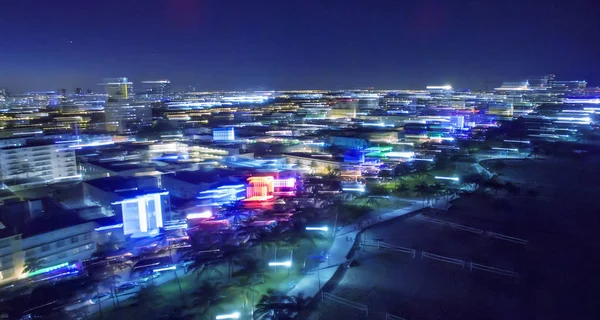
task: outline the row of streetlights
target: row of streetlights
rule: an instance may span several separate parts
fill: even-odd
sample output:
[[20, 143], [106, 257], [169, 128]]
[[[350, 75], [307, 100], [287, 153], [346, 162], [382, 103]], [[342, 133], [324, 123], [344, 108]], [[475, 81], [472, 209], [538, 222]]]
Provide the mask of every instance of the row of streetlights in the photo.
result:
[[[268, 262], [268, 266], [271, 267], [282, 267], [291, 268], [292, 266], [292, 260], [290, 259], [291, 260], [279, 261], [272, 261]], [[241, 315], [240, 312], [232, 312], [234, 313], [217, 315], [215, 320], [235, 319], [239, 319]], [[326, 226], [322, 226], [320, 227], [306, 227], [307, 232], [308, 231], [317, 231], [328, 232], [330, 229]], [[320, 283], [319, 286], [320, 288]]]

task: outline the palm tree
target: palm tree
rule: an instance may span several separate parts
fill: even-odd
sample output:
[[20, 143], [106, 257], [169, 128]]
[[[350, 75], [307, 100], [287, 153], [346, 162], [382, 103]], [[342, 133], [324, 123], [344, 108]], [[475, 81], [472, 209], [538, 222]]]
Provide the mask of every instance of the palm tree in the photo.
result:
[[134, 297], [135, 301], [134, 303], [138, 306], [138, 310], [144, 313], [144, 316], [140, 315], [140, 318], [152, 318], [156, 313], [159, 309], [159, 302], [163, 301], [163, 297], [158, 291], [156, 287], [152, 285], [142, 287]]
[[31, 259], [26, 261], [22, 273], [26, 274], [31, 273], [42, 268], [43, 266], [44, 260], [42, 259]]
[[406, 195], [410, 190], [409, 186], [403, 181], [400, 184], [395, 187], [395, 191], [402, 195]]
[[250, 278], [253, 282], [257, 282], [260, 278], [260, 282], [264, 283], [264, 278], [269, 278], [266, 274], [265, 263], [263, 260], [257, 259], [251, 256], [247, 255], [240, 259], [235, 262], [240, 266], [240, 270], [234, 274], [237, 277], [241, 277]]
[[103, 285], [108, 286], [113, 298], [113, 306], [114, 308], [118, 307], [119, 303], [117, 294], [116, 290], [116, 286], [120, 283], [121, 277], [122, 276], [112, 274], [103, 280]]
[[421, 182], [414, 186], [414, 191], [418, 196], [423, 198], [423, 207], [425, 207], [425, 203], [429, 194], [430, 190], [430, 187], [425, 182]]
[[316, 170], [318, 167], [318, 166], [317, 162], [313, 160], [313, 162], [312, 160], [309, 167], [311, 168], [311, 173], [314, 174]]
[[248, 277], [240, 277], [238, 281], [232, 288], [232, 292], [237, 296], [241, 296], [243, 299], [242, 308], [246, 309], [250, 305], [254, 309], [255, 296], [259, 292], [255, 288], [256, 282], [253, 276]]
[[328, 210], [325, 211], [330, 212], [335, 214], [335, 217], [333, 229], [333, 237], [335, 237], [339, 215], [339, 213], [343, 211], [347, 206], [345, 201], [340, 199], [333, 199], [332, 203], [331, 204], [327, 209]]
[[195, 296], [194, 304], [202, 306], [202, 314], [208, 319], [214, 319], [213, 314], [216, 312], [220, 311], [218, 305], [225, 300], [224, 290], [220, 283], [211, 284], [210, 282], [206, 281], [192, 294]]
[[[94, 295], [99, 296], [101, 292], [100, 293], [100, 288], [102, 285], [102, 280], [94, 280], [94, 279], [90, 277], [83, 288], [82, 291], [86, 296], [91, 296], [93, 297]], [[102, 317], [102, 303], [101, 299], [98, 299], [98, 310], [100, 317], [101, 319]]]
[[327, 167], [327, 172], [328, 172], [327, 176], [329, 179], [333, 179], [338, 178], [341, 174], [341, 170], [338, 168], [334, 168], [330, 166]]
[[486, 181], [485, 177], [482, 175], [478, 173], [474, 173], [462, 177], [461, 176], [460, 181], [470, 187], [474, 190], [476, 189]]
[[234, 270], [234, 263], [241, 253], [245, 252], [244, 248], [242, 248], [238, 246], [233, 246], [229, 245], [221, 248], [221, 250], [223, 253], [221, 260], [226, 262], [228, 269], [228, 280], [231, 280]]
[[281, 292], [270, 289], [266, 294], [262, 296], [258, 303], [254, 314], [256, 319], [261, 319], [267, 315], [271, 315], [270, 319], [276, 320], [291, 319], [301, 311], [307, 307], [310, 300], [302, 294], [295, 296], [288, 296]]
[[484, 182], [484, 186], [494, 191], [496, 195], [500, 190], [502, 190], [504, 187], [504, 183], [499, 180], [497, 175], [495, 175], [495, 176], [488, 180]]
[[208, 278], [211, 274], [211, 273], [216, 272], [223, 276], [222, 271], [219, 271], [217, 267], [221, 261], [220, 259], [212, 260], [208, 260], [205, 258], [200, 256], [196, 256], [193, 262], [188, 266], [187, 270], [196, 273], [196, 281], [200, 282], [201, 279], [204, 274], [206, 274]]
[[245, 209], [240, 201], [236, 201], [231, 204], [224, 207], [226, 209], [220, 214], [226, 218], [233, 218], [233, 225], [241, 225], [242, 221], [246, 220], [252, 216], [251, 210]]

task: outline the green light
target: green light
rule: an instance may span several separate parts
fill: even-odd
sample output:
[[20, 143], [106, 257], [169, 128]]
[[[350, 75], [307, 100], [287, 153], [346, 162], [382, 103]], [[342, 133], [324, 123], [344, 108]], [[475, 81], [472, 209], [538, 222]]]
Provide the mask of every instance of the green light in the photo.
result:
[[29, 277], [45, 273], [59, 269], [65, 267], [69, 266], [69, 264], [70, 263], [66, 262], [57, 265], [43, 268], [36, 270], [26, 275]]

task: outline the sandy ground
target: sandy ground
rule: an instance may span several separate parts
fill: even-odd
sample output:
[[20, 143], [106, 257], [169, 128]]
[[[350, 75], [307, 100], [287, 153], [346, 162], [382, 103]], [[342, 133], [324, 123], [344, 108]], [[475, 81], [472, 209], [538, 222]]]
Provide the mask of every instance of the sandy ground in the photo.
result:
[[600, 195], [600, 163], [597, 159], [577, 160], [549, 160], [507, 161], [500, 177], [517, 181], [523, 191], [534, 188], [542, 197], [498, 195], [502, 200], [473, 196], [460, 199], [450, 211], [438, 213], [430, 212], [423, 215], [488, 231], [496, 232], [528, 240], [527, 245], [498, 240], [485, 234], [479, 235], [423, 220], [417, 215], [407, 216], [368, 230], [362, 235], [365, 240], [380, 239], [388, 243], [430, 252], [518, 272], [521, 277], [515, 278], [487, 273], [437, 261], [416, 259], [404, 253], [385, 253], [372, 248], [357, 254], [360, 265], [349, 269], [332, 293], [338, 296], [369, 307], [369, 316], [358, 310], [329, 301], [320, 304], [312, 319], [385, 319], [386, 312], [409, 319], [600, 319], [600, 306], [596, 303], [595, 294], [600, 288], [600, 280], [596, 275], [600, 260], [600, 237], [597, 233], [600, 223], [597, 199]]

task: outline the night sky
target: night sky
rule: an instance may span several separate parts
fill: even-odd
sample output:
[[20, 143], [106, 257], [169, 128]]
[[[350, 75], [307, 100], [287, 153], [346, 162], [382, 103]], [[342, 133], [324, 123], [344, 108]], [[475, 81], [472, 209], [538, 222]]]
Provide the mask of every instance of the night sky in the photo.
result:
[[483, 88], [485, 81], [516, 80], [554, 72], [559, 79], [586, 80], [592, 85], [600, 85], [600, 0], [529, 1], [461, 0], [303, 0], [93, 0], [88, 1], [2, 0], [0, 8], [0, 86], [16, 91], [83, 87], [102, 90], [97, 84], [105, 77], [127, 76], [134, 81], [162, 78], [169, 78], [176, 89], [194, 85], [198, 90], [219, 89], [361, 88], [421, 88], [426, 85], [451, 83], [456, 88]]

